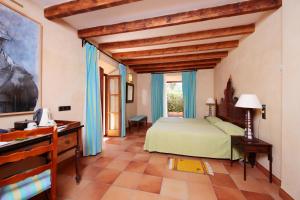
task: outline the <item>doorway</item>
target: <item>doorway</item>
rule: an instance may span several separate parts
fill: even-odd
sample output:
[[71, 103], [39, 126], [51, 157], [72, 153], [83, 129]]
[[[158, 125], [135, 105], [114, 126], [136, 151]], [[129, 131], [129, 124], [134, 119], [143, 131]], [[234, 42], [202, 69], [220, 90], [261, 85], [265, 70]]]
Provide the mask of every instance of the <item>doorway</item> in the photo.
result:
[[181, 73], [177, 73], [175, 74], [166, 74], [165, 77], [165, 90], [166, 108], [167, 106], [166, 113], [167, 117], [183, 117], [183, 107], [184, 109], [183, 100], [182, 84], [181, 77]]

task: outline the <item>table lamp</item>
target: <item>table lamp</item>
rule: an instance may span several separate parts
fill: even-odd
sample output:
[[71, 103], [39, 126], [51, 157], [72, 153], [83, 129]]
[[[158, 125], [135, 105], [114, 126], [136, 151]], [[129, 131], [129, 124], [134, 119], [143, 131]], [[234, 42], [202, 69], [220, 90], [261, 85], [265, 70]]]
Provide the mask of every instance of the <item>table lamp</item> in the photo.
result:
[[250, 110], [253, 109], [262, 109], [262, 106], [258, 98], [255, 94], [242, 94], [235, 105], [236, 107], [243, 108], [247, 109], [245, 121], [246, 125], [245, 132], [245, 138], [249, 140], [253, 140], [254, 138], [254, 134], [251, 127], [252, 127], [251, 120], [251, 114]]
[[209, 107], [209, 116], [213, 116], [212, 111], [212, 106], [215, 105], [215, 100], [214, 99], [210, 97], [210, 98], [207, 99], [206, 103]]

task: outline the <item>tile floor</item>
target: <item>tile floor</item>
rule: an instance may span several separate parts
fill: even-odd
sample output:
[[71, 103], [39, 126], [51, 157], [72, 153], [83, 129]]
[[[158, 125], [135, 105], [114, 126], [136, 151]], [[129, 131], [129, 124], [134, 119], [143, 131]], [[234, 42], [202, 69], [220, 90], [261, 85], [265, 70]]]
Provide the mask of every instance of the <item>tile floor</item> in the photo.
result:
[[82, 181], [77, 185], [74, 179], [75, 170], [70, 160], [64, 162], [59, 165], [58, 180], [58, 195], [60, 200], [148, 200], [212, 200], [216, 199], [223, 200], [258, 200], [281, 199], [278, 195], [278, 186], [269, 183], [267, 177], [262, 174], [258, 169], [249, 167], [247, 181], [243, 181], [242, 171], [242, 166], [237, 161], [231, 168], [228, 160], [204, 159], [210, 163], [215, 173], [214, 176], [180, 172], [169, 170], [167, 166], [169, 154], [150, 153], [143, 151], [146, 130], [133, 131], [125, 138], [105, 138], [103, 144], [103, 153], [97, 156], [82, 158], [81, 161]]

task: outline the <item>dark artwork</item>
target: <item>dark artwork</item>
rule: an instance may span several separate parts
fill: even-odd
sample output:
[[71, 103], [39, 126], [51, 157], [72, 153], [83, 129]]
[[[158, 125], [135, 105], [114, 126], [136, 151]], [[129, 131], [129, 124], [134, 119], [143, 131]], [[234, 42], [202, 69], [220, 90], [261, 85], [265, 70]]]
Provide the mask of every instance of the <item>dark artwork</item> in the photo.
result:
[[1, 4], [0, 5], [0, 114], [6, 113], [23, 112], [33, 111], [37, 105], [39, 96], [38, 85], [39, 61], [38, 63], [39, 31], [38, 24], [8, 8]]

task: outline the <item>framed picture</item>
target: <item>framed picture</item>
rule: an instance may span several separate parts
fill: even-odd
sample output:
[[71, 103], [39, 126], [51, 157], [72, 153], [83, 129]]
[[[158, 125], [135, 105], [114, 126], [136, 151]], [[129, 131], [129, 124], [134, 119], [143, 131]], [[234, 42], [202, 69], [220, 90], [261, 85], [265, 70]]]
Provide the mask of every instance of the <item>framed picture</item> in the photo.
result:
[[36, 108], [41, 106], [41, 51], [42, 27], [40, 23], [9, 7], [0, 2], [0, 116], [23, 114], [28, 114], [33, 112]]
[[134, 84], [130, 83], [126, 83], [126, 103], [133, 103], [134, 101]]

